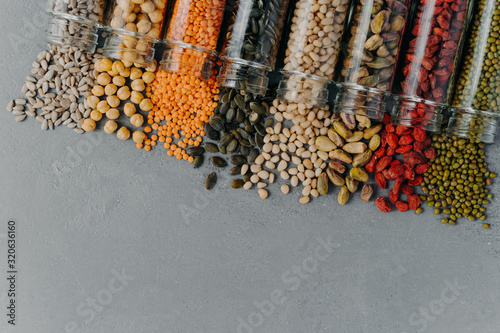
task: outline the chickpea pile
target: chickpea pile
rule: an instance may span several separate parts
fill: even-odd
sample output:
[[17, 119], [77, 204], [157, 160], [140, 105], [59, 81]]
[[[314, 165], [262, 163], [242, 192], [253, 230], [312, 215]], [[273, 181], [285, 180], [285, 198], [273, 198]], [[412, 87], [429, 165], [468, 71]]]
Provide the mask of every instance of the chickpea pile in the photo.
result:
[[[96, 122], [101, 121], [105, 116], [107, 120], [104, 126], [104, 131], [108, 134], [116, 133], [119, 140], [127, 140], [131, 137], [139, 149], [143, 147], [146, 136], [142, 130], [140, 130], [144, 123], [144, 116], [137, 111], [149, 112], [153, 109], [153, 105], [146, 91], [146, 85], [152, 83], [156, 77], [154, 73], [155, 68], [150, 68], [142, 69], [129, 62], [113, 61], [104, 57], [96, 65], [96, 69], [99, 74], [96, 79], [96, 83], [92, 90], [91, 94], [86, 101], [88, 106], [93, 109], [88, 120], [87, 118], [82, 126], [85, 131], [90, 132], [94, 130], [97, 126]], [[120, 109], [122, 106], [123, 112], [129, 118], [129, 122], [132, 127], [138, 129], [132, 133], [127, 126], [120, 127], [116, 121], [120, 118], [121, 114]]]

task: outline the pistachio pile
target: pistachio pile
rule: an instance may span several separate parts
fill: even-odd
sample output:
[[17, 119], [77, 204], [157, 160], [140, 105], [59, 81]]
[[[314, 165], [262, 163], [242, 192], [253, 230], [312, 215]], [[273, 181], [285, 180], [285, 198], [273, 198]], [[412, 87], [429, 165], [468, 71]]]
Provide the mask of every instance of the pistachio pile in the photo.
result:
[[[422, 190], [425, 194], [421, 198], [427, 201], [428, 207], [433, 207], [436, 215], [443, 214], [448, 215], [441, 220], [454, 226], [457, 220], [464, 217], [472, 221], [476, 219], [485, 220], [486, 205], [492, 197], [487, 186], [492, 185], [492, 180], [497, 175], [487, 169], [486, 157], [484, 149], [485, 145], [476, 141], [454, 137], [448, 137], [444, 134], [432, 136], [432, 145], [436, 152], [436, 157], [429, 162], [430, 168], [424, 175]], [[489, 224], [484, 223], [483, 227], [488, 228]]]

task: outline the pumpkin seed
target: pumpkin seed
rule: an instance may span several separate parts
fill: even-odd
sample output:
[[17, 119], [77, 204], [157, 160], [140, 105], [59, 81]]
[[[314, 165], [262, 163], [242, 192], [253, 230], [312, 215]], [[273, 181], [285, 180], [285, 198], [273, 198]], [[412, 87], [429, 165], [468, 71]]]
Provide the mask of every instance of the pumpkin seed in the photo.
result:
[[205, 181], [205, 186], [206, 190], [210, 190], [213, 189], [217, 181], [217, 177], [216, 173], [212, 172], [213, 173], [208, 174]]
[[204, 156], [203, 155], [199, 155], [201, 156], [198, 156], [194, 159], [193, 164], [193, 168], [198, 168], [202, 165], [204, 160]]
[[238, 189], [243, 187], [245, 183], [246, 182], [242, 179], [236, 179], [231, 182], [231, 187], [234, 189]]
[[219, 152], [217, 145], [212, 143], [207, 142], [203, 144], [203, 148], [206, 149], [204, 150], [210, 153], [215, 153]]
[[211, 161], [213, 165], [219, 168], [222, 168], [227, 166], [227, 162], [223, 159], [217, 156], [215, 156], [211, 158]]

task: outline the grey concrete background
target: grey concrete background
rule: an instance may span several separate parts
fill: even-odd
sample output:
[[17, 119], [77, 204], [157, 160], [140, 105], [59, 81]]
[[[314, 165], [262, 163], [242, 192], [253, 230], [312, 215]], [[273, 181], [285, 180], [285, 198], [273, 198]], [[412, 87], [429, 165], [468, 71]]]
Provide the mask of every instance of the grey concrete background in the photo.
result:
[[[77, 332], [214, 332], [258, 332], [281, 333], [332, 332], [407, 333], [413, 332], [500, 333], [500, 228], [498, 198], [493, 200], [488, 212], [491, 229], [486, 231], [478, 222], [461, 222], [457, 227], [443, 226], [428, 208], [424, 214], [379, 213], [373, 204], [364, 204], [357, 198], [343, 208], [334, 203], [336, 196], [323, 197], [306, 206], [298, 206], [298, 190], [285, 197], [279, 194], [278, 186], [271, 189], [272, 196], [264, 202], [252, 191], [236, 191], [228, 188], [229, 178], [222, 172], [217, 192], [207, 194], [202, 184], [209, 167], [196, 171], [186, 164], [167, 158], [160, 148], [150, 154], [136, 149], [133, 144], [99, 133], [80, 136], [65, 128], [43, 133], [33, 118], [19, 125], [7, 111], [0, 111], [1, 130], [0, 149], [0, 273], [1, 309], [0, 332], [66, 332], [75, 327]], [[2, 80], [0, 103], [2, 110], [10, 98], [20, 97], [20, 88], [43, 44], [43, 1], [4, 1], [0, 17], [0, 73]], [[18, 289], [17, 326], [7, 325], [6, 240], [6, 223], [10, 218], [18, 223]], [[53, 173], [52, 163], [73, 158], [71, 171], [59, 176]], [[499, 147], [495, 145], [487, 149], [492, 170], [500, 171]], [[85, 156], [75, 159], [68, 153], [89, 148]], [[497, 183], [490, 189], [498, 196], [500, 189]]]

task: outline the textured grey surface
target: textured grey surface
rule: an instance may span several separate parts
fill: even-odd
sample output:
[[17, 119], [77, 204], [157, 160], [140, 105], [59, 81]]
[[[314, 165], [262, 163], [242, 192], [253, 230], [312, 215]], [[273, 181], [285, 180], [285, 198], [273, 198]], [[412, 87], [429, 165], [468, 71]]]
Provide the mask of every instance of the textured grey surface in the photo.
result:
[[[80, 332], [239, 332], [266, 332], [272, 333], [339, 332], [397, 333], [408, 332], [465, 333], [469, 332], [500, 333], [500, 228], [498, 198], [493, 200], [488, 212], [491, 230], [484, 230], [480, 223], [462, 222], [457, 227], [443, 226], [428, 208], [423, 215], [394, 213], [383, 215], [372, 204], [364, 204], [358, 198], [343, 208], [334, 203], [335, 195], [321, 198], [306, 206], [298, 206], [298, 190], [284, 197], [277, 186], [271, 189], [272, 196], [264, 203], [254, 191], [228, 190], [229, 179], [222, 173], [217, 191], [208, 195], [201, 187], [209, 166], [195, 172], [188, 165], [166, 157], [160, 148], [150, 154], [137, 150], [131, 142], [124, 143], [100, 133], [80, 136], [65, 128], [43, 133], [32, 118], [19, 125], [7, 111], [0, 111], [1, 130], [0, 147], [0, 236], [5, 237], [7, 220], [12, 219], [18, 222], [18, 292], [17, 325], [11, 328], [6, 319], [6, 241], [0, 237], [0, 306], [1, 310], [0, 332], [67, 332], [73, 326]], [[0, 74], [3, 82], [0, 97], [2, 110], [10, 98], [20, 97], [20, 89], [39, 51], [44, 47], [41, 14], [44, 1], [12, 1], [0, 14]], [[499, 146], [490, 146], [487, 151], [493, 170], [500, 171]], [[57, 177], [51, 166], [55, 160], [71, 166], [69, 171]], [[86, 152], [80, 159], [68, 154], [79, 149]], [[124, 272], [130, 279], [120, 282], [115, 278]], [[495, 183], [492, 192], [500, 195], [500, 187]], [[331, 249], [322, 245], [329, 240], [333, 243]]]

